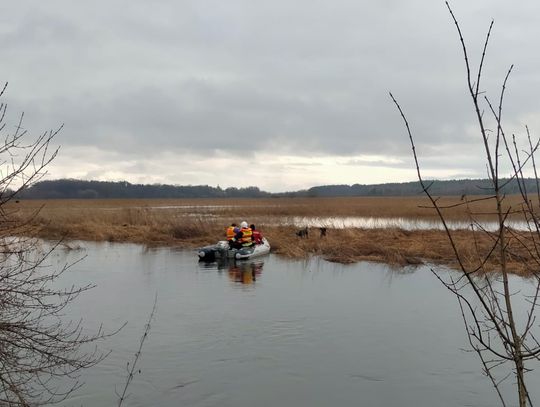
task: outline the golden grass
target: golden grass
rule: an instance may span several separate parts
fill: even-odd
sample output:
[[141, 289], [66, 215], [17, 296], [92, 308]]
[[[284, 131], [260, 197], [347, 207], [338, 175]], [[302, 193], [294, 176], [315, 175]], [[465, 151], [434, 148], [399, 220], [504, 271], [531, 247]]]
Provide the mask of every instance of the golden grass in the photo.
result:
[[[32, 230], [40, 237], [54, 239], [60, 238], [100, 241], [131, 242], [152, 245], [176, 245], [186, 247], [195, 247], [213, 243], [224, 238], [225, 227], [233, 221], [238, 222], [245, 219], [256, 224], [270, 240], [273, 253], [292, 258], [302, 258], [313, 254], [333, 262], [348, 263], [367, 260], [399, 265], [416, 264], [426, 262], [455, 266], [456, 262], [445, 232], [434, 230], [409, 231], [398, 229], [361, 229], [357, 228], [329, 229], [327, 237], [319, 238], [317, 229], [312, 229], [309, 239], [301, 239], [296, 236], [294, 226], [282, 226], [276, 220], [294, 217], [358, 217], [432, 219], [436, 216], [433, 209], [421, 208], [430, 204], [425, 197], [399, 197], [381, 198], [363, 197], [359, 198], [287, 198], [222, 200], [202, 199], [178, 200], [71, 200], [25, 201], [10, 204], [7, 209], [21, 219], [31, 218]], [[454, 231], [453, 235], [469, 268], [478, 264], [478, 256], [474, 243], [477, 238], [478, 253], [485, 254], [491, 246], [487, 236], [474, 236], [468, 231]], [[491, 201], [481, 201], [472, 208], [482, 219], [490, 219], [494, 208]], [[451, 220], [466, 220], [469, 216], [464, 206], [445, 210], [445, 215]], [[520, 260], [510, 266], [515, 273], [524, 274], [525, 270]], [[459, 198], [449, 197], [440, 199], [442, 206], [458, 202]], [[516, 205], [519, 201], [519, 197], [508, 197], [506, 203]], [[486, 264], [486, 269], [496, 270], [496, 258], [493, 263]], [[520, 259], [526, 258], [528, 254], [519, 252]]]
[[[128, 209], [155, 211], [156, 210], [178, 214], [193, 212], [204, 214], [210, 212], [218, 216], [242, 217], [265, 216], [297, 216], [342, 217], [346, 216], [407, 218], [416, 219], [426, 219], [438, 217], [427, 198], [422, 196], [414, 197], [381, 197], [317, 198], [277, 198], [255, 199], [150, 199], [54, 200], [30, 200], [9, 204], [13, 207], [29, 210], [44, 207], [43, 211], [56, 216], [62, 213], [99, 210], [99, 217], [106, 216], [103, 212], [109, 211], [113, 212]], [[469, 208], [462, 206], [445, 209], [443, 214], [453, 220], [467, 220], [469, 209], [481, 218], [492, 218], [496, 206], [492, 200], [484, 200], [471, 204]], [[457, 197], [441, 197], [438, 202], [442, 207], [463, 202]], [[520, 204], [521, 197], [515, 195], [506, 197], [505, 203], [514, 207]], [[476, 199], [481, 197], [469, 197]]]

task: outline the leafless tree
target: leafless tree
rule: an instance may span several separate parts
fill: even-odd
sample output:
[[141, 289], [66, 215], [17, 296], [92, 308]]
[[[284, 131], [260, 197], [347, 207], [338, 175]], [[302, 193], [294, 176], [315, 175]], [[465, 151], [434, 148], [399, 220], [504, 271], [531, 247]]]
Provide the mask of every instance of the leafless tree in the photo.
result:
[[[0, 145], [0, 404], [12, 406], [34, 406], [58, 401], [63, 399], [79, 386], [78, 373], [100, 361], [105, 356], [96, 348], [96, 341], [106, 336], [101, 329], [89, 335], [85, 333], [81, 322], [70, 322], [65, 319], [64, 310], [78, 296], [92, 286], [60, 288], [59, 279], [69, 266], [54, 269], [48, 265], [47, 260], [56, 246], [47, 248], [32, 237], [29, 219], [17, 216], [15, 200], [19, 192], [41, 178], [45, 173], [47, 167], [56, 156], [58, 149], [50, 149], [51, 141], [60, 130], [46, 132], [35, 138], [29, 138], [23, 127], [23, 114], [11, 132], [5, 121], [7, 106], [3, 102], [0, 106], [0, 133], [3, 141]], [[7, 83], [0, 92], [0, 98], [6, 89]]]
[[[435, 274], [448, 290], [454, 294], [458, 300], [470, 345], [480, 358], [485, 373], [491, 381], [503, 406], [507, 405], [508, 394], [502, 390], [501, 383], [513, 379], [520, 407], [532, 404], [525, 375], [530, 371], [530, 362], [538, 360], [540, 355], [539, 328], [536, 318], [540, 289], [540, 220], [538, 216], [540, 208], [540, 190], [535, 158], [539, 145], [538, 141], [533, 142], [528, 128], [524, 128], [524, 148], [520, 147], [520, 138], [514, 134], [508, 135], [503, 124], [503, 104], [507, 82], [512, 71], [512, 65], [506, 73], [495, 105], [481, 88], [482, 71], [493, 25], [492, 21], [487, 32], [478, 68], [473, 72], [467, 47], [459, 23], [447, 1], [447, 7], [458, 34], [465, 62], [467, 87], [478, 126], [480, 141], [483, 145], [491, 188], [485, 193], [490, 196], [474, 199], [464, 196], [452, 206], [466, 205], [470, 213], [471, 245], [477, 248], [475, 262], [465, 258], [465, 254], [458, 244], [444, 214], [446, 207], [441, 205], [438, 198], [430, 192], [430, 183], [423, 179], [414, 140], [407, 118], [394, 96], [390, 94], [403, 119], [411, 145], [418, 177], [424, 192], [439, 216], [462, 273], [458, 276], [433, 269]], [[497, 220], [496, 230], [487, 229], [472, 208], [479, 199], [487, 199], [493, 202], [494, 214]], [[521, 291], [512, 285], [517, 281], [511, 278], [511, 264], [519, 263], [520, 269], [530, 278], [530, 293]], [[509, 183], [518, 183], [521, 197], [519, 206], [511, 206], [505, 200], [504, 188]], [[536, 180], [536, 190], [528, 191], [526, 174], [531, 174]], [[480, 250], [478, 243], [483, 239], [489, 242], [489, 250]], [[511, 218], [515, 220], [519, 216], [523, 228], [512, 227]], [[510, 169], [504, 178], [501, 174], [504, 166]]]

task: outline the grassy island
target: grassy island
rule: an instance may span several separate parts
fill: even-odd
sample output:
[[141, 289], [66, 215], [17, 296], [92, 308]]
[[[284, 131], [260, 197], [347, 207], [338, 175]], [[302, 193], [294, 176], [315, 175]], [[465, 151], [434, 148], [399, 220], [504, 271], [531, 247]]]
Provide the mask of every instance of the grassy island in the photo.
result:
[[[356, 198], [290, 198], [240, 199], [94, 200], [23, 200], [10, 203], [7, 209], [22, 219], [30, 219], [31, 233], [42, 238], [53, 239], [128, 242], [150, 245], [166, 245], [192, 248], [213, 243], [224, 238], [225, 229], [230, 223], [245, 220], [256, 225], [270, 241], [273, 253], [291, 258], [300, 258], [315, 255], [334, 262], [349, 263], [365, 260], [400, 265], [431, 263], [451, 266], [455, 265], [455, 257], [445, 232], [441, 229], [437, 215], [426, 197], [360, 197]], [[472, 213], [477, 221], [494, 224], [494, 209], [490, 200], [478, 201], [471, 205], [453, 206], [464, 197], [444, 197], [438, 202], [444, 209], [445, 217], [455, 229], [452, 233], [467, 263], [474, 265], [478, 260], [478, 253], [487, 253], [494, 243], [489, 234], [472, 232], [466, 229]], [[528, 256], [527, 249], [516, 247], [516, 262], [511, 264], [512, 273], [523, 274], [523, 259]], [[307, 225], [310, 231], [308, 238], [299, 238], [295, 231]], [[516, 195], [505, 198], [508, 205], [515, 206], [520, 199]], [[496, 271], [496, 255], [493, 264], [485, 264], [485, 270]], [[326, 236], [321, 237], [319, 229], [322, 225], [327, 228]], [[516, 239], [525, 232], [515, 230]], [[370, 225], [354, 225], [359, 220]]]

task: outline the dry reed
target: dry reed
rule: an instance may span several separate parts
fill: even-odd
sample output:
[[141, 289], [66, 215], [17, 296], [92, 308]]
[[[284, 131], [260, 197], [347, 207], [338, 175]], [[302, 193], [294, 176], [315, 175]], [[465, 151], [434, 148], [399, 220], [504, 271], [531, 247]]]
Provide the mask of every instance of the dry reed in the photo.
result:
[[[390, 218], [429, 219], [434, 217], [433, 210], [422, 208], [428, 204], [423, 197], [391, 198], [345, 198], [210, 200], [76, 200], [22, 201], [11, 205], [9, 209], [22, 218], [31, 217], [36, 235], [45, 238], [102, 241], [131, 242], [152, 245], [176, 245], [191, 248], [213, 243], [224, 238], [225, 229], [231, 221], [247, 220], [255, 223], [271, 241], [273, 253], [292, 258], [301, 258], [311, 255], [319, 256], [330, 261], [345, 263], [361, 261], [373, 261], [399, 265], [412, 265], [428, 262], [453, 266], [455, 258], [444, 232], [436, 230], [422, 230], [410, 231], [399, 229], [377, 228], [371, 229], [349, 228], [329, 228], [326, 237], [319, 237], [317, 228], [312, 228], [308, 239], [300, 239], [295, 233], [297, 227], [284, 225], [281, 221], [295, 217], [333, 217], [337, 218], [351, 216]], [[472, 266], [479, 262], [474, 250], [474, 237], [470, 231], [454, 231], [457, 243], [464, 251], [467, 263]], [[447, 213], [449, 218], [457, 220], [467, 220], [467, 212], [462, 207], [449, 209]], [[480, 201], [473, 210], [490, 219], [489, 213], [493, 210], [488, 201]], [[490, 246], [489, 238], [481, 235], [477, 244], [481, 253], [486, 253]], [[516, 261], [512, 270], [517, 274], [524, 272]], [[457, 198], [442, 198], [444, 204], [455, 202]], [[488, 264], [485, 269], [494, 270], [496, 264]], [[518, 256], [528, 256], [520, 251]]]

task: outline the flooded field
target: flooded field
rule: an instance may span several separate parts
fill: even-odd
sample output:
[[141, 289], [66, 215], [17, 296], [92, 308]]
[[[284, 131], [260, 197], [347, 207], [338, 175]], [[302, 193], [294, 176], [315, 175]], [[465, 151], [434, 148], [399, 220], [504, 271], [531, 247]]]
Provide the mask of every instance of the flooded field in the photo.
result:
[[[284, 224], [300, 227], [323, 227], [340, 229], [347, 228], [376, 229], [399, 229], [411, 231], [412, 230], [444, 230], [444, 225], [439, 219], [422, 219], [375, 217], [348, 217], [295, 217], [283, 221]], [[499, 227], [496, 221], [486, 221], [475, 223], [469, 221], [449, 220], [446, 224], [450, 230], [466, 230], [474, 227], [477, 231], [480, 227], [485, 230], [494, 231]], [[527, 230], [528, 226], [526, 222], [514, 221], [508, 221], [506, 225], [517, 230]]]
[[[29, 200], [11, 204], [10, 208], [28, 230], [24, 233], [47, 239], [102, 241], [144, 244], [152, 247], [161, 246], [192, 248], [214, 244], [225, 237], [225, 229], [233, 222], [239, 223], [244, 220], [255, 225], [269, 240], [274, 253], [287, 258], [307, 258], [312, 255], [343, 264], [367, 260], [396, 265], [435, 263], [456, 267], [455, 254], [440, 221], [424, 197], [397, 197], [379, 198], [354, 198], [207, 199], [71, 200], [33, 201]], [[497, 229], [489, 198], [476, 202], [476, 207], [450, 206], [459, 198], [447, 197], [440, 200], [441, 205], [451, 205], [444, 210], [448, 226], [469, 267], [479, 267], [479, 259], [492, 253], [493, 238], [487, 233]], [[518, 242], [527, 241], [527, 226], [514, 213], [505, 223], [522, 237], [513, 241], [515, 254], [510, 261], [510, 272], [527, 276], [535, 263], [530, 254], [536, 252]], [[488, 271], [497, 270], [497, 261], [490, 259], [480, 265]], [[299, 239], [298, 230], [305, 227], [312, 229], [306, 239]], [[465, 209], [478, 211], [476, 222], [471, 222]], [[510, 196], [505, 202], [517, 206], [520, 197]], [[329, 229], [324, 236], [320, 227]]]
[[[138, 244], [80, 243], [79, 250], [59, 251], [52, 260], [61, 264], [87, 256], [65, 274], [62, 285], [95, 283], [97, 287], [79, 298], [67, 314], [75, 320], [82, 316], [89, 329], [103, 323], [107, 329], [115, 329], [127, 321], [129, 325], [101, 346], [112, 353], [103, 363], [83, 374], [86, 385], [62, 405], [110, 406], [116, 403], [115, 391], [122, 388], [126, 375], [126, 363], [132, 361], [156, 294], [158, 298], [156, 316], [139, 362], [141, 373], [137, 374], [130, 388], [129, 406], [226, 406], [307, 406], [491, 406], [498, 403], [489, 381], [481, 374], [480, 364], [474, 355], [463, 351], [467, 344], [456, 301], [440, 284], [427, 268], [389, 268], [383, 265], [364, 262], [348, 266], [329, 263], [321, 260], [292, 261], [269, 255], [256, 261], [227, 264], [198, 263], [194, 252], [169, 248], [146, 249]], [[531, 382], [540, 378], [537, 371], [530, 374]], [[515, 280], [526, 286], [527, 280]], [[533, 400], [540, 395], [535, 389]]]

